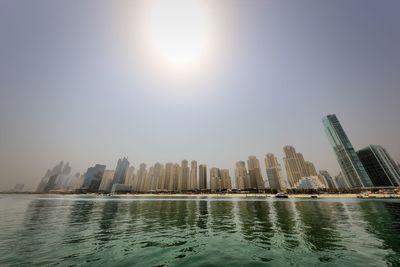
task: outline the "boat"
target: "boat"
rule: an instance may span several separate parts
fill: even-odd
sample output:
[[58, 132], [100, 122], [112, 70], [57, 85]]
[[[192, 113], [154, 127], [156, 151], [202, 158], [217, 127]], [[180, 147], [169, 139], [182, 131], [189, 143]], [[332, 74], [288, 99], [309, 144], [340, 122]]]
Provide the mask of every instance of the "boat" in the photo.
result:
[[314, 194], [313, 194], [309, 197], [314, 198], [318, 198], [318, 195]]
[[289, 198], [288, 194], [281, 192], [278, 193], [274, 196], [277, 198]]

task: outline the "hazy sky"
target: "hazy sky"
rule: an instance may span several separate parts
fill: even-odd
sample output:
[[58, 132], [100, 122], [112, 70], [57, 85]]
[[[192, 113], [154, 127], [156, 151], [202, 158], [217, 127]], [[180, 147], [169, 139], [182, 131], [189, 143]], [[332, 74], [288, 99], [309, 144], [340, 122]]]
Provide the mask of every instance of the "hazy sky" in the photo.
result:
[[95, 163], [106, 164], [108, 168], [114, 168], [119, 157], [127, 156], [136, 168], [141, 162], [152, 163], [195, 159], [200, 163], [233, 170], [236, 161], [255, 155], [262, 161], [266, 152], [273, 152], [282, 163], [282, 146], [291, 144], [319, 169], [326, 169], [336, 176], [339, 168], [322, 126], [321, 118], [330, 113], [337, 114], [356, 150], [371, 144], [382, 144], [398, 162], [400, 151], [400, 1], [370, 1], [366, 0], [308, 1], [205, 1], [213, 33], [208, 41], [212, 44], [207, 56], [207, 63], [199, 70], [195, 68], [171, 72], [168, 66], [156, 66], [161, 60], [146, 42], [146, 14], [141, 1], [54, 1], [0, 0], [0, 189], [9, 189], [19, 182], [35, 187], [46, 170], [62, 160], [69, 161], [74, 171], [82, 172]]

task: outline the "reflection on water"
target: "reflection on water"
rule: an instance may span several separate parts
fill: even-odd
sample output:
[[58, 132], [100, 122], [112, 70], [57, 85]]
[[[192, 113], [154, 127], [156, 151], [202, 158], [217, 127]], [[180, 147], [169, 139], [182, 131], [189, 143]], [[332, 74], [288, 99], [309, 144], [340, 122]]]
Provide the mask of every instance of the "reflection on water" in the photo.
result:
[[276, 226], [278, 230], [277, 232], [281, 233], [283, 236], [283, 246], [285, 249], [292, 250], [299, 246], [299, 242], [298, 238], [299, 234], [297, 227], [296, 219], [293, 202], [289, 201], [275, 201], [273, 204], [276, 213], [277, 218], [276, 222]]
[[70, 196], [65, 197], [55, 196], [22, 196], [18, 199], [1, 198], [0, 225], [4, 230], [0, 234], [0, 266], [115, 266], [285, 266], [289, 265], [300, 266], [320, 265], [333, 266], [400, 266], [400, 201], [392, 200], [376, 200], [340, 199], [324, 200], [229, 199], [195, 198], [160, 199], [128, 198], [102, 198]]
[[262, 201], [244, 201], [242, 202], [238, 202], [239, 212], [239, 218], [241, 225], [241, 232], [244, 239], [250, 241], [254, 241], [254, 245], [255, 244], [264, 248], [269, 249], [271, 244], [270, 240], [273, 234], [272, 224], [270, 220], [270, 216], [269, 203]]
[[343, 248], [337, 243], [340, 239], [340, 234], [336, 230], [336, 226], [337, 222], [335, 217], [332, 215], [334, 206], [330, 203], [313, 201], [302, 201], [296, 203], [296, 208], [299, 213], [302, 226], [301, 231], [308, 246], [312, 250], [320, 251], [329, 250], [338, 250]]
[[395, 202], [365, 202], [360, 205], [363, 212], [364, 219], [368, 224], [366, 231], [372, 234], [377, 238], [383, 242], [381, 248], [389, 252], [387, 254], [385, 257], [386, 260], [390, 266], [400, 266], [400, 207], [399, 203]]

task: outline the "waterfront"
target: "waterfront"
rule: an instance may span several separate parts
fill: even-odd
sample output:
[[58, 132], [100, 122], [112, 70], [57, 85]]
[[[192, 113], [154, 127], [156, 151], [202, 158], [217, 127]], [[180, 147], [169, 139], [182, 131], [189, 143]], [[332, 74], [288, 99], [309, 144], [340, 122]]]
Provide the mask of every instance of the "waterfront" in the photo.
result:
[[139, 197], [100, 197], [80, 195], [0, 195], [0, 266], [276, 266], [400, 266], [400, 200], [380, 200], [345, 198], [315, 199], [234, 198], [198, 196], [180, 197], [145, 196]]

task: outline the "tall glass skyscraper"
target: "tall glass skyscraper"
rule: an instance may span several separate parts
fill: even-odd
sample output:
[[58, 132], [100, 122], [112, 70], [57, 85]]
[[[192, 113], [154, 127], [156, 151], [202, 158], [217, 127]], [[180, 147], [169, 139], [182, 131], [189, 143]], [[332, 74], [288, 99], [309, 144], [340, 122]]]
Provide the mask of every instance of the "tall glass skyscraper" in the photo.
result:
[[373, 186], [372, 182], [353, 147], [345, 132], [335, 114], [331, 114], [323, 118], [323, 122], [326, 133], [335, 153], [343, 175], [346, 180], [351, 188], [369, 187]]
[[129, 167], [129, 163], [128, 159], [124, 157], [123, 159], [119, 159], [117, 163], [117, 164], [113, 180], [113, 184], [125, 184], [125, 180], [127, 175], [127, 172]]
[[376, 145], [371, 145], [357, 152], [357, 153], [367, 172], [372, 181], [375, 186], [384, 186], [382, 187], [391, 186], [400, 186], [400, 170], [397, 165], [387, 152], [382, 146]]

